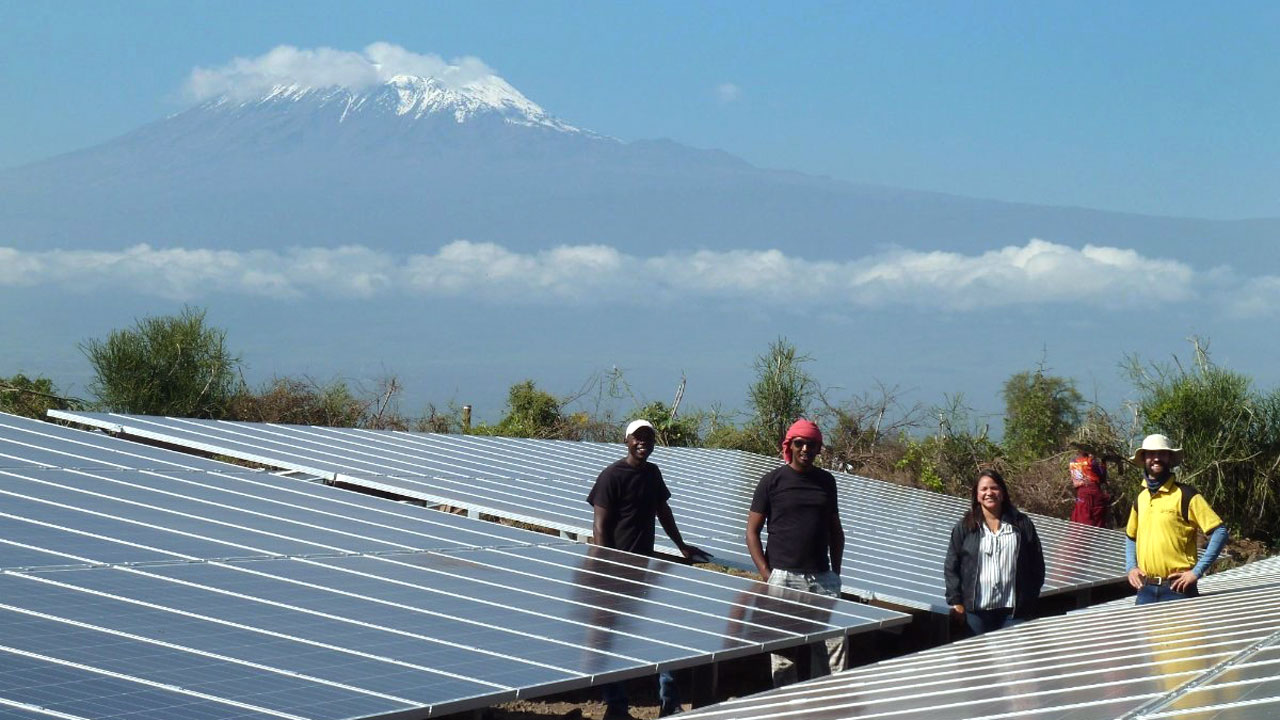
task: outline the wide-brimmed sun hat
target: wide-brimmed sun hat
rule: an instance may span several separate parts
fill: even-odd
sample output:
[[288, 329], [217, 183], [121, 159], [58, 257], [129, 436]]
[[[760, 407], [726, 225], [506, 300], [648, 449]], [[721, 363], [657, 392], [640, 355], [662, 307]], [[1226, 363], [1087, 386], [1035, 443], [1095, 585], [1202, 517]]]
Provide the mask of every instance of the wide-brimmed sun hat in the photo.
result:
[[1171, 467], [1175, 467], [1181, 464], [1183, 449], [1173, 447], [1168, 437], [1162, 434], [1152, 434], [1145, 437], [1140, 447], [1134, 451], [1133, 455], [1129, 459], [1130, 463], [1141, 468], [1144, 464], [1143, 456], [1146, 451], [1158, 451], [1165, 450], [1170, 452], [1172, 456]]

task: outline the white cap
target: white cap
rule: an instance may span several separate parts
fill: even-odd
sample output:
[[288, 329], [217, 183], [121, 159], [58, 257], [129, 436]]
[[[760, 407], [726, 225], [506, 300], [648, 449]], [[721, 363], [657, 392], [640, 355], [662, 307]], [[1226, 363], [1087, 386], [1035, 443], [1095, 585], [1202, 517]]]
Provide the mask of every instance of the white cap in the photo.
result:
[[644, 419], [633, 420], [627, 427], [624, 438], [634, 434], [638, 430], [642, 428], [648, 428], [652, 430], [656, 433], [656, 430], [650, 422]]

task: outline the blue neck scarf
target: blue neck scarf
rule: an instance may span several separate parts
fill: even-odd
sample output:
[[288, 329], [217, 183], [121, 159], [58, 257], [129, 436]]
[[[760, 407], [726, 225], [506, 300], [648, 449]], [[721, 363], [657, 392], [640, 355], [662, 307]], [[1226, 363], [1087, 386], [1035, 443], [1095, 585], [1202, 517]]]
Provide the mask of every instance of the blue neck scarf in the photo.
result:
[[1169, 479], [1169, 475], [1159, 478], [1153, 477], [1145, 473], [1144, 474], [1146, 485], [1150, 493], [1154, 494]]

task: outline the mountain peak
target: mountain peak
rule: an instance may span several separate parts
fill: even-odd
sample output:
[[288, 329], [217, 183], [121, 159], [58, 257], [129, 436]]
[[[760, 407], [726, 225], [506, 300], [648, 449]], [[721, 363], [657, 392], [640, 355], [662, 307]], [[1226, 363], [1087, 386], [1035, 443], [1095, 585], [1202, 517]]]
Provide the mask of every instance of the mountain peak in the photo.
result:
[[255, 97], [247, 98], [224, 94], [205, 102], [201, 107], [229, 111], [272, 108], [279, 110], [291, 104], [319, 109], [340, 109], [336, 121], [345, 122], [355, 113], [386, 114], [418, 120], [429, 118], [448, 117], [458, 124], [490, 116], [512, 125], [545, 128], [567, 133], [580, 133], [584, 131], [552, 116], [500, 77], [490, 74], [457, 84], [429, 76], [398, 74], [383, 82], [358, 89], [335, 85], [320, 87], [297, 83], [273, 84]]

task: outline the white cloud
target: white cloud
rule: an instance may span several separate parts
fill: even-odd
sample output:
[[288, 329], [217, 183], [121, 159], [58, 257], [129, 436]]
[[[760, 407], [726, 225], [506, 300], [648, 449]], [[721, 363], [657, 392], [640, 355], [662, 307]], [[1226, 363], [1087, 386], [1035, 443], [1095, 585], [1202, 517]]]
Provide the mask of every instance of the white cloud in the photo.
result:
[[121, 251], [73, 251], [61, 250], [26, 252], [0, 247], [0, 287], [51, 286], [73, 291], [131, 290], [172, 299], [186, 300], [221, 293], [287, 298], [315, 294], [368, 297], [390, 288], [395, 270], [393, 257], [358, 246], [331, 248], [293, 248], [282, 252], [261, 250], [242, 252], [202, 249], [158, 249], [142, 243]]
[[737, 101], [741, 96], [741, 89], [737, 84], [726, 82], [718, 85], [715, 89], [715, 95], [720, 102], [725, 104]]
[[254, 58], [236, 58], [222, 67], [193, 69], [185, 84], [185, 92], [196, 101], [227, 95], [237, 98], [256, 97], [277, 86], [340, 87], [357, 90], [376, 85], [402, 74], [436, 78], [447, 86], [457, 88], [492, 75], [494, 71], [477, 58], [463, 57], [450, 62], [436, 55], [414, 53], [391, 43], [375, 42], [360, 52], [339, 50], [325, 47], [306, 49], [283, 45]]
[[624, 256], [615, 249], [602, 246], [565, 246], [530, 254], [516, 253], [494, 244], [456, 241], [442, 247], [435, 255], [413, 255], [407, 261], [405, 278], [410, 289], [429, 294], [464, 295], [519, 300], [542, 300], [554, 298], [580, 298], [603, 291], [615, 292], [619, 287], [610, 287], [615, 278], [625, 282]]
[[1280, 275], [1253, 278], [1244, 282], [1235, 293], [1228, 309], [1233, 316], [1248, 318], [1262, 318], [1280, 316]]
[[1224, 269], [1198, 275], [1184, 263], [1144, 256], [1132, 250], [1089, 245], [1079, 249], [1035, 239], [1027, 243], [970, 255], [949, 252], [898, 250], [848, 261], [816, 261], [778, 250], [690, 251], [640, 258], [603, 245], [575, 245], [523, 253], [493, 243], [451, 242], [433, 253], [398, 255], [361, 246], [246, 251], [164, 248], [139, 245], [119, 251], [27, 251], [0, 247], [0, 287], [48, 287], [74, 291], [131, 290], [185, 301], [220, 293], [279, 298], [327, 296], [364, 298], [389, 295], [467, 297], [500, 304], [626, 302], [640, 296], [668, 301], [728, 300], [748, 306], [788, 301], [835, 313], [848, 308], [902, 305], [947, 311], [1053, 304], [1111, 307], [1178, 304], [1194, 300], [1207, 291], [1231, 312], [1256, 314], [1280, 305], [1280, 277], [1260, 277], [1246, 282], [1222, 281]]

